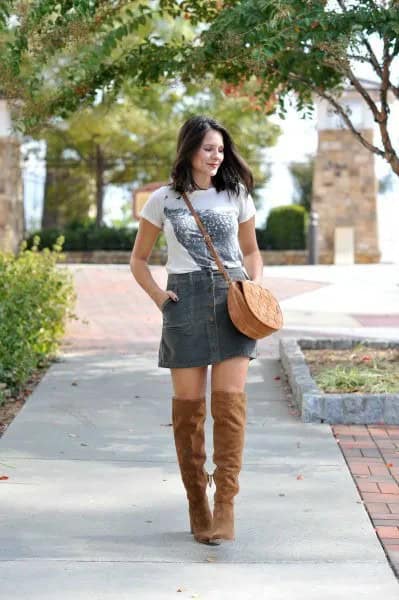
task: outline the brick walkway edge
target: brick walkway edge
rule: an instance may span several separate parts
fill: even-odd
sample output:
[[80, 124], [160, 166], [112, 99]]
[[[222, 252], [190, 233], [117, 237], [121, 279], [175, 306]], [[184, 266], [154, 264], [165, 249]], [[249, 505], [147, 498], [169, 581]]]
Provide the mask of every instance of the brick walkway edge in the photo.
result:
[[399, 430], [399, 426], [383, 425], [331, 425], [332, 431], [341, 449], [365, 507], [373, 524], [376, 533], [395, 573], [399, 578]]

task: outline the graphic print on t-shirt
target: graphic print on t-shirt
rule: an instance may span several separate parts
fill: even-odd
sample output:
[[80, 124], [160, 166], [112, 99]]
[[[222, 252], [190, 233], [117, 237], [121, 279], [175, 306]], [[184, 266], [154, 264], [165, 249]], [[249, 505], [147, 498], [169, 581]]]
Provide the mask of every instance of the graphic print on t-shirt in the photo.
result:
[[[174, 233], [178, 242], [187, 250], [193, 260], [201, 269], [212, 266], [215, 262], [213, 257], [196, 222], [190, 212], [184, 208], [172, 209], [165, 207], [164, 212], [165, 217], [169, 219], [172, 225]], [[240, 260], [237, 244], [234, 244], [235, 222], [235, 217], [233, 213], [229, 212], [209, 210], [197, 210], [197, 213], [206, 230], [207, 230], [217, 251], [223, 262], [236, 261]]]
[[[141, 216], [164, 232], [168, 258], [165, 266], [168, 273], [185, 273], [193, 271], [198, 271], [211, 267], [215, 272], [218, 268], [214, 259], [208, 248], [200, 230], [193, 216], [186, 205], [180, 194], [167, 185], [156, 189], [149, 197], [141, 211]], [[241, 186], [239, 194], [229, 194], [225, 189], [219, 192], [215, 189], [199, 190], [190, 193], [190, 200], [208, 232], [217, 251], [225, 267], [243, 267], [243, 257], [239, 242], [239, 225], [254, 216], [256, 211], [252, 196]]]

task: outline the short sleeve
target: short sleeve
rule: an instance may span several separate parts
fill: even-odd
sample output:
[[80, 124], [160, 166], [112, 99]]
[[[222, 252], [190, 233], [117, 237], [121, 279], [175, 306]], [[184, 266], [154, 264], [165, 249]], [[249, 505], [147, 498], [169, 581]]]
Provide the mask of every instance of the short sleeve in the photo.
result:
[[251, 194], [248, 193], [242, 185], [239, 198], [239, 209], [238, 222], [241, 223], [246, 221], [256, 214], [256, 210], [255, 206], [254, 201]]
[[143, 217], [162, 230], [164, 221], [163, 204], [164, 192], [164, 188], [159, 188], [151, 193], [149, 197], [141, 210], [140, 217]]

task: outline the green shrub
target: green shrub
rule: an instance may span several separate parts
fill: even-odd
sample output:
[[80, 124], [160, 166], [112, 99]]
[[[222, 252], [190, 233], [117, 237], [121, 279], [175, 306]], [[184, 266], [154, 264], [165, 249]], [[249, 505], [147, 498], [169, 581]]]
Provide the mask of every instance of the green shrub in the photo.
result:
[[256, 228], [255, 230], [258, 246], [260, 250], [264, 250], [268, 248], [268, 245], [265, 228]]
[[274, 250], [302, 250], [306, 248], [307, 211], [303, 206], [295, 205], [274, 207], [269, 213], [266, 225], [264, 237], [266, 248]]
[[76, 297], [73, 286], [72, 273], [56, 264], [60, 256], [63, 239], [59, 238], [53, 248], [38, 252], [39, 238], [33, 240], [32, 250], [28, 250], [24, 241], [17, 256], [10, 253], [0, 253], [0, 382], [6, 383], [13, 393], [19, 390], [35, 369], [44, 365], [57, 348], [63, 335], [67, 317], [73, 316], [71, 310]]
[[65, 240], [63, 247], [64, 251], [81, 251], [104, 250], [131, 250], [133, 246], [136, 234], [136, 230], [125, 228], [121, 228], [109, 227], [105, 225], [99, 227], [92, 221], [74, 222], [62, 229], [52, 228], [34, 232], [27, 239], [28, 248], [32, 247], [34, 236], [40, 236], [40, 248], [51, 248], [61, 234]]

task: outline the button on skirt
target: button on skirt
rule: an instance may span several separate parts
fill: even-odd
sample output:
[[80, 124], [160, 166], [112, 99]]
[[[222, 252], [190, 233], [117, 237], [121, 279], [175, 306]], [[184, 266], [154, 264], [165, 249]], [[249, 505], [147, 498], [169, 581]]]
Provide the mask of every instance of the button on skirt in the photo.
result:
[[[258, 357], [257, 342], [243, 334], [234, 326], [228, 314], [227, 303], [228, 284], [219, 270], [204, 269], [181, 274], [169, 273], [166, 288], [173, 291], [180, 299], [176, 302], [169, 297], [162, 306], [162, 334], [159, 348], [158, 367], [179, 368], [201, 366], [216, 363], [235, 356], [247, 356], [251, 360]], [[226, 268], [232, 280], [243, 280], [249, 278], [241, 267]]]

